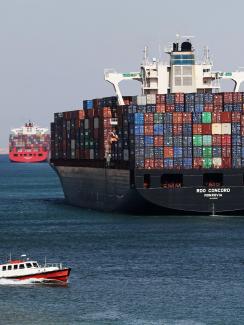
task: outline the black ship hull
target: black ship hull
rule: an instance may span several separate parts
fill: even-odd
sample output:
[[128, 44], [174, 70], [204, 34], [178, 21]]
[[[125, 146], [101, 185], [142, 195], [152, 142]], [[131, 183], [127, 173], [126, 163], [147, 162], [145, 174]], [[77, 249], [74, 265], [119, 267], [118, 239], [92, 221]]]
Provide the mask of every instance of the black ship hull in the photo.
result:
[[[176, 213], [210, 213], [237, 212], [244, 211], [244, 190], [243, 181], [244, 169], [213, 170], [138, 170], [92, 167], [86, 167], [82, 166], [56, 163], [52, 162], [52, 164], [59, 176], [67, 202], [76, 206], [104, 211], [121, 211], [135, 213], [157, 213], [161, 214]], [[214, 184], [212, 183], [216, 178], [218, 182]], [[162, 179], [167, 180], [167, 182], [162, 183]]]

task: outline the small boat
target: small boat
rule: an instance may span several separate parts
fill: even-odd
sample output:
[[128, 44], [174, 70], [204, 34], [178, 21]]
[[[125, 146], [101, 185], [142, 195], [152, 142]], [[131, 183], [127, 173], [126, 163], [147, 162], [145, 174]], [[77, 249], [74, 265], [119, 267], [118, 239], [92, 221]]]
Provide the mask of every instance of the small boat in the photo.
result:
[[[14, 260], [10, 258], [6, 263], [0, 265], [0, 279], [17, 280], [21, 281], [30, 279], [34, 282], [55, 283], [60, 283], [64, 284], [67, 283], [71, 268], [63, 267], [62, 263], [46, 263], [46, 260], [43, 266], [37, 263], [37, 261], [26, 259]], [[22, 257], [26, 255], [22, 255]]]

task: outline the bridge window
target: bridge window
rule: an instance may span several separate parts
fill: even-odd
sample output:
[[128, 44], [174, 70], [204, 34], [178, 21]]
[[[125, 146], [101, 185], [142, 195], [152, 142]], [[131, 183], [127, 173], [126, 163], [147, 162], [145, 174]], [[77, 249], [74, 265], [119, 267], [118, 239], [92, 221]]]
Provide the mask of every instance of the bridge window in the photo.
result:
[[12, 270], [12, 265], [8, 265], [8, 270]]
[[16, 264], [13, 266], [14, 270], [18, 269], [18, 265]]
[[207, 187], [218, 187], [223, 186], [223, 174], [221, 173], [205, 173], [207, 174], [203, 174], [203, 185]]
[[2, 269], [2, 271], [6, 271], [6, 266], [3, 266]]
[[25, 267], [25, 265], [24, 264], [20, 264], [19, 267], [19, 269], [24, 269]]
[[32, 266], [32, 264], [30, 263], [26, 263], [26, 267], [29, 268], [33, 267]]

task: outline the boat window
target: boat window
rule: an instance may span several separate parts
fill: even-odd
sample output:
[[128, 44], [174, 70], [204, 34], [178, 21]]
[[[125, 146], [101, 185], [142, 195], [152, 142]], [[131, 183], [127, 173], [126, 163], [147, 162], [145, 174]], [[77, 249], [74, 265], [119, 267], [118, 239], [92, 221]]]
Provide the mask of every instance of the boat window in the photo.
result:
[[18, 264], [14, 265], [14, 269], [18, 269], [18, 265], [16, 265]]
[[25, 267], [25, 265], [24, 264], [20, 264], [19, 267], [19, 269], [24, 269]]
[[35, 267], [38, 267], [37, 263], [33, 263], [34, 268]]
[[6, 266], [3, 266], [2, 269], [2, 271], [6, 271]]
[[8, 270], [12, 270], [12, 265], [8, 265]]
[[30, 263], [26, 263], [26, 267], [29, 268], [33, 267], [32, 266], [32, 264]]

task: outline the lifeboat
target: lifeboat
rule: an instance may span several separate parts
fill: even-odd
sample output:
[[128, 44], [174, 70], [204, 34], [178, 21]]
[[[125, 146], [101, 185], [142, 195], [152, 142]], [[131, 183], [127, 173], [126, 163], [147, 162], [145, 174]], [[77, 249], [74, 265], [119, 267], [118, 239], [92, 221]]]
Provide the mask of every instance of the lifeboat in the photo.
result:
[[0, 279], [19, 280], [17, 281], [27, 280], [29, 279], [37, 282], [52, 283], [59, 283], [66, 284], [68, 280], [70, 274], [71, 268], [65, 267], [60, 263], [44, 263], [44, 265], [40, 265], [37, 261], [26, 259], [28, 260], [24, 260], [21, 259], [17, 260], [10, 260], [6, 263], [0, 265]]

